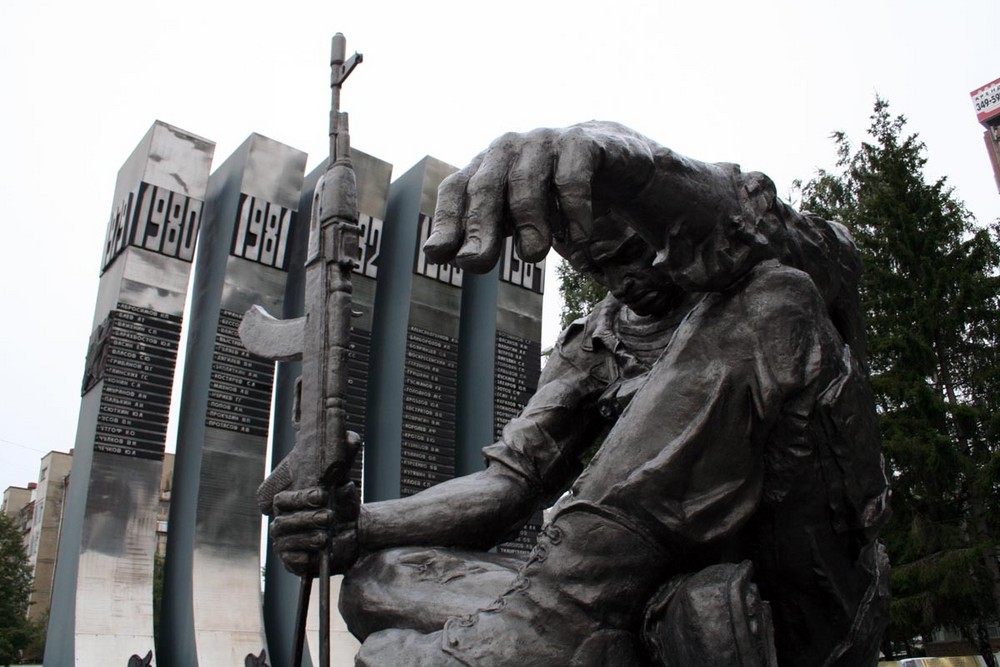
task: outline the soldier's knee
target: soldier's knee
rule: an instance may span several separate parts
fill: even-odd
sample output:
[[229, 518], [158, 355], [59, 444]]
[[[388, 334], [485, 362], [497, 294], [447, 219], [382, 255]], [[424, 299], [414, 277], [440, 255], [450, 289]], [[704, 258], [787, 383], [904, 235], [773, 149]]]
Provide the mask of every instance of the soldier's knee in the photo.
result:
[[392, 601], [386, 598], [384, 592], [386, 582], [391, 581], [395, 578], [393, 572], [398, 568], [400, 549], [391, 549], [367, 554], [357, 561], [345, 575], [342, 583], [339, 604], [340, 612], [348, 628], [353, 635], [362, 641], [371, 633], [381, 628], [382, 624], [377, 621], [384, 613], [385, 608], [392, 605]]

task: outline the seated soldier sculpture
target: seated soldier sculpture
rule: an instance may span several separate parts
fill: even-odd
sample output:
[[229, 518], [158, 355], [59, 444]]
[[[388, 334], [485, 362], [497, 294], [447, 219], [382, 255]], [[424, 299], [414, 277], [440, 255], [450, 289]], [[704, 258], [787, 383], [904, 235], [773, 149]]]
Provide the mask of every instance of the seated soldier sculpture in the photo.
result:
[[[856, 667], [876, 664], [888, 606], [888, 561], [876, 535], [888, 516], [888, 493], [866, 367], [865, 343], [858, 302], [859, 256], [845, 227], [787, 207], [765, 175], [688, 159], [616, 123], [590, 122], [567, 128], [505, 135], [441, 185], [432, 235], [423, 248], [429, 259], [482, 273], [496, 265], [505, 235], [513, 234], [522, 259], [538, 262], [553, 247], [578, 270], [589, 273], [611, 291], [592, 313], [562, 332], [531, 400], [484, 451], [487, 468], [401, 499], [327, 509], [324, 490], [281, 491], [272, 500], [272, 538], [287, 567], [298, 574], [314, 571], [319, 549], [328, 549], [335, 570], [345, 574], [339, 606], [352, 632], [362, 641], [357, 666], [633, 666]], [[544, 528], [526, 562], [485, 551], [515, 532], [537, 508], [554, 504]], [[586, 466], [580, 458], [599, 441], [601, 445]]]

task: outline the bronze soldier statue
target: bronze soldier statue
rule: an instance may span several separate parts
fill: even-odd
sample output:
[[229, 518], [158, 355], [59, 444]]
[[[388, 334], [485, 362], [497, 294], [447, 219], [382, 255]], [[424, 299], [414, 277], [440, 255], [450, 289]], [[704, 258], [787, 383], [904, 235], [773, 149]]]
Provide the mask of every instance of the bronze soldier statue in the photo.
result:
[[[429, 258], [483, 273], [495, 266], [505, 235], [514, 234], [521, 258], [537, 262], [552, 246], [578, 270], [589, 272], [612, 292], [591, 314], [562, 333], [529, 403], [484, 452], [487, 468], [406, 498], [356, 506], [344, 492], [331, 510], [323, 489], [284, 490], [264, 499], [277, 549], [291, 571], [314, 574], [322, 552], [345, 578], [340, 604], [351, 631], [363, 641], [357, 666], [726, 665], [800, 667], [875, 665], [887, 614], [888, 562], [876, 535], [888, 516], [888, 486], [881, 457], [857, 294], [861, 260], [844, 227], [794, 210], [776, 198], [774, 184], [763, 174], [688, 159], [618, 124], [590, 122], [571, 127], [505, 135], [441, 185], [432, 235], [423, 249]], [[535, 548], [525, 562], [485, 552], [521, 526], [534, 510], [556, 503]], [[584, 466], [580, 457], [603, 437], [598, 453]]]

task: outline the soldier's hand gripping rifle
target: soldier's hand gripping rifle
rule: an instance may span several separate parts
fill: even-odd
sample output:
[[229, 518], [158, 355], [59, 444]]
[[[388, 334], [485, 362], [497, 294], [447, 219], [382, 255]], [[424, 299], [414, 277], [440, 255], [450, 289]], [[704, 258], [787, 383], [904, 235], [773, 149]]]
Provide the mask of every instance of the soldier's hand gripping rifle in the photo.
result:
[[[339, 111], [340, 87], [363, 57], [358, 53], [345, 60], [346, 40], [339, 32], [332, 40], [331, 68], [330, 157], [325, 174], [318, 180], [313, 200], [307, 258], [305, 262], [305, 316], [279, 322], [257, 305], [247, 312], [240, 327], [241, 340], [250, 352], [267, 358], [286, 360], [302, 358], [302, 372], [296, 387], [296, 445], [262, 485], [257, 494], [263, 510], [270, 512], [270, 500], [278, 491], [326, 488], [332, 501], [335, 490], [349, 483], [349, 472], [358, 444], [347, 433], [345, 404], [351, 312], [351, 272], [359, 257], [359, 239], [356, 179], [351, 163], [347, 114]], [[319, 560], [320, 596], [320, 667], [329, 667], [330, 590], [330, 553], [324, 547]], [[309, 593], [313, 577], [303, 576], [296, 622], [294, 666], [300, 666]]]

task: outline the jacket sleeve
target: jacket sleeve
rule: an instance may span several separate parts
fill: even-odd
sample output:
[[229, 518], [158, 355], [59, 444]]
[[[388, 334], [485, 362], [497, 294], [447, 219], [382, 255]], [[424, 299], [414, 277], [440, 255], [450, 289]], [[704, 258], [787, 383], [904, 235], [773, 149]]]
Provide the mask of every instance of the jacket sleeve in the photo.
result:
[[506, 426], [499, 441], [483, 449], [487, 465], [485, 470], [441, 483], [407, 498], [365, 504], [361, 508], [357, 526], [359, 543], [366, 550], [409, 545], [458, 546], [482, 548], [496, 544], [529, 517], [540, 502], [561, 492], [581, 469], [580, 456], [600, 434], [603, 422], [596, 409], [596, 402], [613, 371], [614, 365], [609, 353], [586, 349], [586, 322], [579, 321], [564, 332], [540, 378], [538, 389], [521, 413]]

